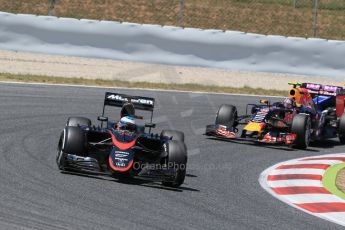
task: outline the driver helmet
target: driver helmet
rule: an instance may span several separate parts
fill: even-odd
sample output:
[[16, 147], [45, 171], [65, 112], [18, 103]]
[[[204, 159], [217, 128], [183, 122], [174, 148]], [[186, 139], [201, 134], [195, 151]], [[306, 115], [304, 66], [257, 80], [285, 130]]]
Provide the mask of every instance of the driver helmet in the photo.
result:
[[294, 107], [295, 103], [293, 99], [289, 98], [285, 98], [283, 102], [284, 107], [288, 109], [292, 109]]
[[135, 119], [131, 116], [125, 116], [123, 117], [122, 117], [118, 123], [118, 128], [124, 130], [135, 130], [136, 124]]
[[125, 103], [122, 107], [121, 112], [121, 118], [127, 116], [134, 116], [135, 114], [135, 110], [134, 105], [130, 102]]

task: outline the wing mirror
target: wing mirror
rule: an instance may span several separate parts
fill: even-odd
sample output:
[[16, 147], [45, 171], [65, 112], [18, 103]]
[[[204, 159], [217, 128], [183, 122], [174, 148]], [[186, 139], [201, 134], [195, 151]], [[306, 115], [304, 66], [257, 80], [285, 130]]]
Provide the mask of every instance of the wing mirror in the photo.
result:
[[145, 127], [151, 128], [155, 128], [156, 126], [156, 124], [152, 123], [145, 123]]
[[98, 118], [98, 121], [104, 122], [107, 122], [108, 121], [108, 117], [98, 116], [97, 120]]

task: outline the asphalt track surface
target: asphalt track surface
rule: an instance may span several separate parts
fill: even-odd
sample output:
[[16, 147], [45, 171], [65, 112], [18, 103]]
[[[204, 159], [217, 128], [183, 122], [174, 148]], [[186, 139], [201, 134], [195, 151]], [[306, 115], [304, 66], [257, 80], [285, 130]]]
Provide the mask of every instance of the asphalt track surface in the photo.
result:
[[246, 103], [257, 102], [257, 97], [196, 94], [133, 90], [111, 90], [120, 92], [153, 97], [157, 98], [157, 107], [155, 117], [158, 124], [157, 132], [166, 128], [184, 130], [189, 151], [189, 168], [185, 183], [180, 189], [166, 189], [158, 183], [149, 183], [137, 180], [126, 183], [120, 183], [110, 178], [65, 174], [58, 171], [55, 161], [57, 143], [59, 134], [69, 116], [83, 115], [95, 121], [101, 111], [105, 89], [74, 87], [5, 84], [0, 84], [0, 190], [0, 229], [151, 229], [330, 229], [343, 229], [341, 226], [322, 220], [291, 207], [275, 199], [261, 188], [258, 182], [259, 174], [268, 167], [278, 162], [300, 157], [330, 153], [344, 152], [345, 147], [338, 145], [337, 140], [311, 147], [308, 151], [296, 151], [283, 147], [266, 146], [220, 141], [209, 139], [202, 135], [205, 125], [213, 122], [217, 107], [223, 103], [230, 103], [238, 106], [240, 111], [244, 111]]

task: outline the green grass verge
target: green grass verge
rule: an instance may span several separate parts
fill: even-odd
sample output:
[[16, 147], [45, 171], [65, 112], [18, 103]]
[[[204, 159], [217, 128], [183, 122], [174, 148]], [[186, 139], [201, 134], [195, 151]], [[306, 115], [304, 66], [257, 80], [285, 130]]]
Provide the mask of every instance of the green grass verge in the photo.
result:
[[342, 164], [337, 164], [328, 168], [325, 173], [323, 177], [322, 183], [325, 188], [330, 192], [335, 195], [343, 199], [345, 199], [345, 193], [344, 193], [337, 188], [336, 183], [336, 179], [338, 172], [344, 168], [345, 168], [345, 163], [340, 163]]
[[50, 76], [30, 75], [10, 74], [4, 73], [0, 73], [0, 81], [14, 81], [19, 82], [40, 83], [63, 84], [82, 85], [93, 86], [116, 87], [138, 88], [153, 89], [175, 90], [188, 91], [194, 91], [216, 93], [223, 93], [246, 94], [258, 95], [273, 96], [285, 96], [287, 91], [275, 90], [270, 90], [259, 88], [253, 88], [246, 86], [238, 88], [236, 87], [224, 87], [211, 85], [189, 84], [156, 83], [144, 82], [132, 82], [117, 80], [88, 79], [80, 78], [74, 78], [58, 77]]

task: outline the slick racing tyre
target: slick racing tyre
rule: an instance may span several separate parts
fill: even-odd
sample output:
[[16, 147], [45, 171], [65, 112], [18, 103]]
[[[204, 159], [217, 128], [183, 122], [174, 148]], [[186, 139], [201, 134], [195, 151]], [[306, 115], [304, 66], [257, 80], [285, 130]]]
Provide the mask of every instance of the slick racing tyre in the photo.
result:
[[65, 160], [66, 156], [67, 155], [63, 153], [61, 149], [58, 149], [57, 153], [56, 160], [57, 165], [60, 170], [64, 170], [66, 165]]
[[185, 136], [184, 138], [184, 133], [179, 131], [173, 130], [163, 130], [161, 133], [162, 138], [163, 136], [171, 138], [173, 140], [177, 140], [183, 142], [184, 142]]
[[310, 117], [306, 114], [296, 114], [293, 119], [291, 129], [291, 133], [295, 134], [297, 135], [294, 143], [293, 147], [299, 149], [306, 149], [309, 145], [311, 133], [311, 124]]
[[223, 125], [229, 127], [233, 127], [237, 126], [236, 119], [237, 121], [237, 108], [235, 107], [236, 106], [223, 104], [219, 109], [217, 115], [215, 123], [217, 125]]
[[58, 144], [56, 160], [57, 165], [60, 170], [64, 170], [66, 165], [66, 155], [67, 154], [63, 153], [62, 148], [64, 144], [65, 138], [65, 131], [64, 129], [61, 133]]
[[345, 113], [342, 113], [344, 114], [340, 117], [339, 124], [339, 139], [342, 144], [345, 144]]
[[61, 151], [66, 154], [78, 155], [79, 156], [85, 156], [86, 154], [87, 146], [86, 136], [83, 130], [79, 127], [67, 126], [69, 127], [65, 127], [65, 128], [62, 135], [61, 136]]
[[87, 118], [81, 117], [69, 117], [67, 121], [66, 126], [74, 126], [72, 127], [79, 126], [91, 126], [91, 120]]
[[169, 140], [167, 144], [167, 150], [168, 154], [167, 163], [168, 170], [174, 170], [175, 174], [173, 179], [163, 180], [162, 183], [164, 186], [175, 187], [177, 188], [183, 184], [185, 179], [187, 162], [187, 150], [185, 145], [183, 142], [175, 140]]

